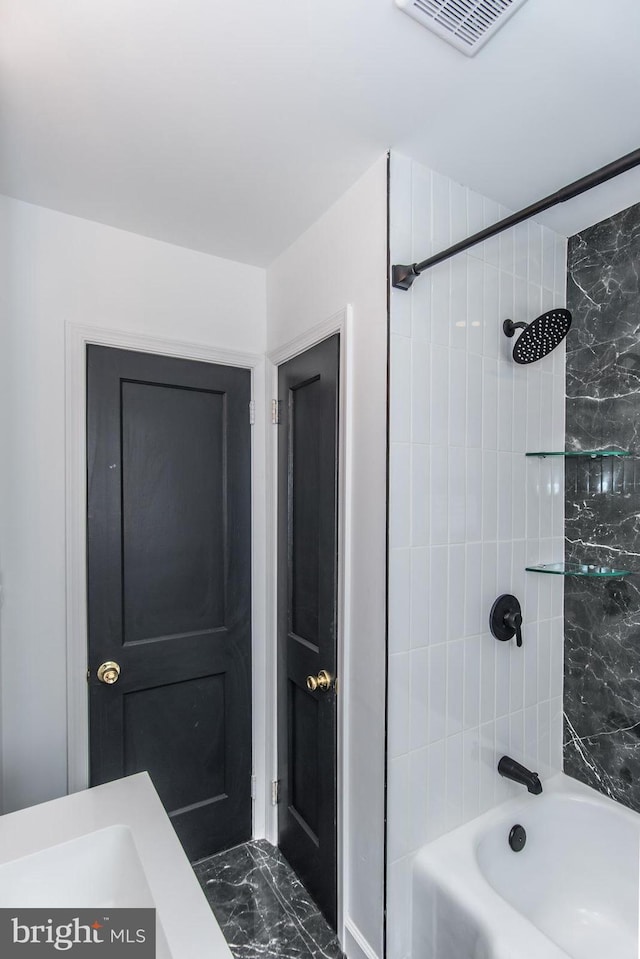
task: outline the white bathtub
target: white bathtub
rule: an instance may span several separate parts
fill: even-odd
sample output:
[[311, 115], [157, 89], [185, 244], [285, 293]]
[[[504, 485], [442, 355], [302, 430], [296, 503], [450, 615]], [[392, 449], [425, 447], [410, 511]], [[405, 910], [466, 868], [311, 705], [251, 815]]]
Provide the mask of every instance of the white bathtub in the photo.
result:
[[[629, 959], [638, 959], [638, 916], [640, 845], [640, 816], [560, 773], [543, 783], [544, 794], [513, 799], [424, 847], [415, 859], [413, 886], [413, 959]], [[524, 826], [528, 840], [522, 852], [513, 852], [508, 843], [509, 832], [515, 823]]]
[[105, 908], [134, 906], [156, 908], [157, 959], [232, 959], [231, 953], [159, 798], [147, 773], [141, 773], [0, 817], [0, 908]]

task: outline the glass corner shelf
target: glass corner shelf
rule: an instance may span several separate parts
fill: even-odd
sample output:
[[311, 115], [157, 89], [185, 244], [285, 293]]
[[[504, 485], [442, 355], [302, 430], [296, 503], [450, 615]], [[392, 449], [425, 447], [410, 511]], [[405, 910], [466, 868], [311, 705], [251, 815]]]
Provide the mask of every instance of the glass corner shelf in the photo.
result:
[[596, 458], [613, 457], [628, 457], [632, 456], [632, 452], [625, 450], [577, 450], [555, 451], [547, 451], [525, 452], [526, 457], [563, 457], [567, 458], [580, 457]]
[[534, 572], [567, 576], [589, 577], [600, 578], [618, 578], [627, 576], [632, 574], [632, 571], [626, 570], [615, 569], [603, 566], [565, 563], [553, 563], [546, 564], [527, 566], [525, 570]]

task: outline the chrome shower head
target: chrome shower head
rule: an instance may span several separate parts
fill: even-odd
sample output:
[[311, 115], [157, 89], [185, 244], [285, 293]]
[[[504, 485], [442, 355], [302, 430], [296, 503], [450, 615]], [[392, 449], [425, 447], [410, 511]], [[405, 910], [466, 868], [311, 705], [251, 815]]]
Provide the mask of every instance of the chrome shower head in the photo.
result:
[[516, 363], [527, 364], [541, 359], [553, 350], [564, 338], [568, 333], [572, 320], [571, 313], [565, 309], [554, 309], [538, 317], [529, 324], [522, 322], [514, 323], [511, 319], [504, 320], [503, 329], [506, 336], [513, 337], [516, 329], [524, 330], [515, 343], [513, 351], [513, 358]]

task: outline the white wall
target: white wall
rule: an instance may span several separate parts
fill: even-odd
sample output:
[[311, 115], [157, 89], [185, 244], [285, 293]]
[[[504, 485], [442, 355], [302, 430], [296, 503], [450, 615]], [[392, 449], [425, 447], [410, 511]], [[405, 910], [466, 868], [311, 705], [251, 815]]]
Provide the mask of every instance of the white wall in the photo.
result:
[[346, 672], [340, 687], [347, 712], [345, 827], [346, 831], [344, 909], [346, 951], [350, 957], [382, 955], [384, 820], [385, 595], [386, 541], [386, 365], [387, 361], [386, 248], [387, 161], [383, 156], [323, 217], [271, 265], [267, 275], [268, 350], [275, 350], [350, 304], [353, 308], [352, 378], [347, 387], [351, 404], [351, 433], [353, 445], [352, 490], [346, 506], [352, 528], [345, 552], [351, 591], [350, 620], [345, 624]]
[[[388, 959], [404, 959], [411, 954], [411, 864], [414, 853], [424, 844], [522, 790], [499, 777], [495, 766], [504, 752], [546, 775], [561, 768], [563, 626], [563, 578], [524, 572], [527, 564], [563, 560], [564, 481], [562, 460], [524, 458], [525, 451], [564, 449], [564, 346], [533, 366], [517, 366], [509, 356], [514, 343], [501, 332], [504, 318], [529, 321], [547, 309], [565, 304], [566, 240], [530, 221], [434, 268], [416, 280], [411, 292], [393, 291], [391, 304], [389, 688], [388, 835]], [[391, 155], [391, 262], [417, 262], [508, 214], [496, 204], [400, 156]], [[524, 648], [496, 641], [488, 631], [489, 612], [497, 595], [512, 592], [523, 602]]]
[[72, 322], [199, 343], [222, 349], [262, 353], [265, 346], [265, 271], [231, 262], [6, 198], [0, 198], [0, 217], [10, 272], [6, 312], [2, 313], [2, 408], [10, 414], [2, 418], [0, 482], [0, 568], [5, 600], [0, 619], [2, 646], [2, 734], [4, 786], [3, 809], [8, 811], [62, 795], [67, 789], [66, 722], [65, 567], [65, 444], [64, 339], [65, 323]]
[[[6, 219], [0, 214], [0, 517], [2, 516], [2, 504], [6, 498], [7, 459], [8, 445], [7, 441], [10, 420], [8, 387], [10, 366], [9, 359], [9, 306], [10, 258], [9, 225]], [[4, 593], [4, 564], [3, 559], [6, 549], [5, 539], [6, 531], [0, 518], [0, 650], [2, 646], [3, 627], [2, 612], [2, 605]], [[2, 697], [1, 682], [2, 664], [0, 655], [0, 813], [3, 807], [3, 793], [2, 778], [3, 768], [2, 755], [1, 710]]]

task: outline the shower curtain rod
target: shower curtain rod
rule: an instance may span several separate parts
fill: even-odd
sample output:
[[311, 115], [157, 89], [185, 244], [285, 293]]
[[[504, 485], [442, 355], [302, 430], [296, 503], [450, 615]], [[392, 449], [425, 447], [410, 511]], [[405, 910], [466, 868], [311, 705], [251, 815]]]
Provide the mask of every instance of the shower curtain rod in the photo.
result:
[[503, 219], [421, 262], [410, 265], [392, 265], [392, 286], [397, 289], [406, 290], [410, 289], [416, 277], [429, 268], [552, 207], [575, 197], [635, 167], [640, 165], [640, 148], [624, 156], [577, 180], [554, 193]]

